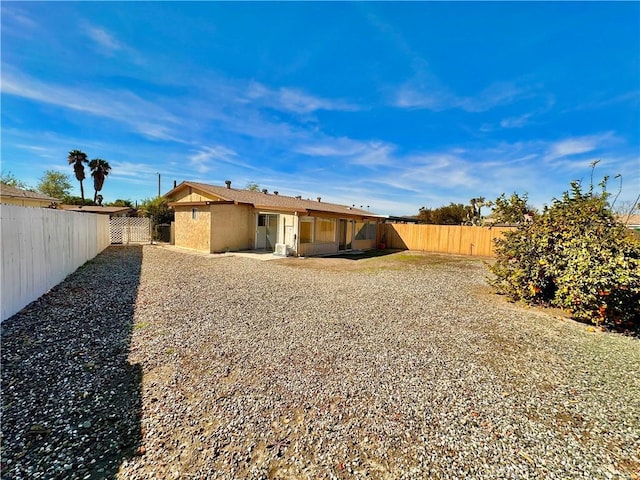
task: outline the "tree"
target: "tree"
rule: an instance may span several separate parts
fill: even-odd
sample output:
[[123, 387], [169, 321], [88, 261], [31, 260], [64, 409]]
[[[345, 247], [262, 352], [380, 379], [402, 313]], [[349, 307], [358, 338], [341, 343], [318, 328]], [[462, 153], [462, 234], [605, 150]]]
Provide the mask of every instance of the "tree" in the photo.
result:
[[155, 225], [168, 224], [174, 220], [174, 211], [169, 207], [167, 198], [163, 196], [159, 196], [153, 199], [144, 199], [140, 205], [138, 211], [138, 216], [149, 217]]
[[479, 197], [470, 199], [470, 205], [465, 207], [466, 215], [466, 223], [470, 225], [480, 225], [482, 221], [481, 207], [486, 206], [490, 206], [492, 202], [486, 202], [485, 197]]
[[24, 182], [18, 179], [10, 171], [6, 173], [0, 173], [0, 183], [13, 187], [25, 190], [30, 190], [30, 187]]
[[245, 187], [246, 190], [255, 191], [260, 191], [260, 185], [254, 182], [248, 182]]
[[133, 208], [133, 203], [131, 200], [127, 199], [116, 199], [116, 200], [106, 205], [109, 205], [107, 206], [126, 207]]
[[84, 200], [79, 196], [74, 196], [68, 195], [62, 198], [62, 200], [64, 204], [73, 205], [77, 205], [79, 206], [81, 205], [92, 206], [96, 204], [90, 199], [84, 199]]
[[[111, 167], [108, 162], [104, 160], [99, 158], [95, 158], [89, 162], [89, 166], [91, 170], [91, 176], [93, 177], [94, 183], [95, 194], [94, 195], [94, 204], [98, 199], [98, 194], [102, 189], [105, 180], [111, 171]], [[101, 201], [97, 203], [101, 205]]]
[[429, 224], [450, 225], [460, 225], [465, 221], [466, 215], [465, 207], [461, 204], [456, 204], [452, 202], [449, 206], [444, 206], [434, 209], [429, 209], [422, 207], [419, 212], [418, 217], [421, 223]]
[[493, 217], [497, 223], [515, 225], [519, 225], [525, 222], [530, 221], [534, 218], [537, 213], [535, 209], [528, 204], [528, 194], [521, 196], [514, 192], [508, 199], [504, 193], [493, 202]]
[[[570, 191], [564, 193], [561, 199], [557, 199], [531, 222], [521, 222], [517, 229], [506, 233], [504, 238], [496, 241], [496, 262], [489, 268], [495, 277], [490, 280], [498, 292], [528, 304], [548, 305], [569, 310], [575, 318], [599, 324], [605, 323], [640, 331], [640, 243], [621, 222], [617, 221], [608, 202], [606, 187], [608, 176], [600, 184], [602, 191], [595, 194], [592, 184], [586, 193], [579, 182], [572, 182]], [[521, 208], [522, 198], [515, 196], [515, 205], [509, 205], [516, 211]]]
[[85, 176], [84, 164], [89, 162], [86, 154], [79, 150], [71, 150], [68, 155], [68, 163], [73, 165], [75, 176], [78, 181], [79, 181], [80, 185], [82, 204], [86, 203], [85, 202], [83, 183]]
[[62, 200], [69, 196], [72, 186], [68, 175], [52, 170], [46, 170], [43, 176], [37, 186], [38, 191], [49, 196]]

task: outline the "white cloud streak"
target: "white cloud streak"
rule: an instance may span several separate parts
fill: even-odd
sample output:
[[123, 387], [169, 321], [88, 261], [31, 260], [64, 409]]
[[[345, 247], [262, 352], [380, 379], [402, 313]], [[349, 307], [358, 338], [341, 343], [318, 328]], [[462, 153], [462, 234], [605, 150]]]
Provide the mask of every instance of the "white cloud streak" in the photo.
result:
[[245, 102], [253, 102], [258, 105], [299, 114], [306, 114], [321, 110], [334, 111], [354, 111], [360, 109], [355, 105], [339, 99], [327, 99], [311, 95], [299, 89], [285, 87], [277, 89], [271, 89], [258, 82], [250, 82], [246, 89], [244, 99]]
[[463, 97], [457, 95], [438, 81], [434, 81], [426, 83], [413, 81], [400, 86], [395, 93], [391, 101], [392, 105], [399, 108], [418, 109], [425, 109], [438, 112], [453, 109], [458, 109], [468, 112], [475, 113], [484, 112], [498, 107], [512, 104], [535, 95], [533, 87], [522, 87], [510, 82], [499, 82], [490, 85], [478, 94], [470, 97]]

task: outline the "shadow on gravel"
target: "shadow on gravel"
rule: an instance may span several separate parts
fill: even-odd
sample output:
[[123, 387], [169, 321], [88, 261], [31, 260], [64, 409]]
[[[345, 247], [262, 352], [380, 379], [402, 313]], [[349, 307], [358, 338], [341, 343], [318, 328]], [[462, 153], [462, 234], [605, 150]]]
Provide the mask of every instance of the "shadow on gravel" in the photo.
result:
[[1, 377], [2, 391], [2, 478], [42, 478], [55, 479], [114, 478], [123, 460], [134, 455], [141, 444], [141, 367], [127, 363], [133, 325], [134, 309], [140, 277], [142, 258], [142, 246], [127, 247], [110, 247], [80, 268], [52, 290], [12, 317], [2, 323]]
[[405, 250], [401, 249], [372, 249], [374, 250], [360, 251], [354, 251], [328, 255], [324, 255], [318, 258], [336, 258], [354, 260], [360, 260], [362, 259], [380, 257], [389, 255]]

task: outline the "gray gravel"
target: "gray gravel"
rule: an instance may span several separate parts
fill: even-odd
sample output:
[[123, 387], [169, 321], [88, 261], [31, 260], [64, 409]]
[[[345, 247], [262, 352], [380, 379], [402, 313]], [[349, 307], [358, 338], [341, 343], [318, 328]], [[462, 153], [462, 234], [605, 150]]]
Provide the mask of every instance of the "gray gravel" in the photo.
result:
[[525, 309], [488, 293], [483, 262], [457, 257], [403, 253], [368, 259], [287, 259], [265, 262], [239, 257], [194, 255], [154, 246], [110, 248], [41, 299], [2, 324], [2, 478], [310, 478], [480, 478], [640, 479], [640, 341], [614, 333], [589, 332], [587, 327], [548, 312]]

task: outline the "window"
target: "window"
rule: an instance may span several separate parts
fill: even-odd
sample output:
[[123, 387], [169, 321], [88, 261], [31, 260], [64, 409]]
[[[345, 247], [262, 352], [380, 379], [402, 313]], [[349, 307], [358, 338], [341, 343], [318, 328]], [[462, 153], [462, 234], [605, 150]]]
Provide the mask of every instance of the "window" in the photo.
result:
[[300, 243], [313, 243], [313, 218], [300, 218]]
[[377, 224], [374, 222], [356, 222], [356, 240], [375, 240], [377, 232]]
[[336, 234], [336, 224], [335, 220], [320, 218], [316, 218], [316, 242], [335, 242]]
[[197, 220], [198, 218], [198, 209], [196, 208], [192, 208], [191, 212], [192, 218], [192, 220]]

